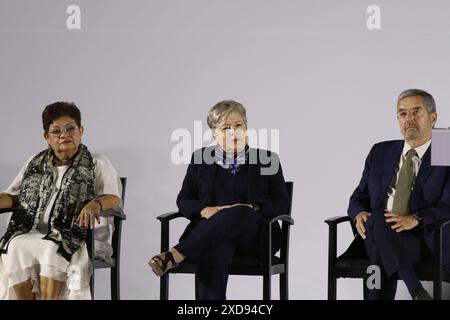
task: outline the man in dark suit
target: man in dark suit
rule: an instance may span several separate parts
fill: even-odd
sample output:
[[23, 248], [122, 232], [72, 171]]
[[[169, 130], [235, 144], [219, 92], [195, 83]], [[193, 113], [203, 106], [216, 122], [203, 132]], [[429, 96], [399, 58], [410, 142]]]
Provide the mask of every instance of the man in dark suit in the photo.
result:
[[[413, 299], [432, 299], [416, 277], [413, 267], [427, 250], [433, 250], [433, 224], [450, 218], [450, 170], [446, 167], [430, 165], [431, 133], [437, 119], [436, 107], [433, 97], [427, 92], [417, 89], [409, 89], [400, 94], [397, 101], [397, 117], [404, 140], [386, 141], [374, 145], [367, 158], [361, 181], [351, 196], [348, 210], [348, 214], [352, 219], [360, 236], [364, 239], [365, 248], [372, 264], [381, 267], [381, 288], [369, 290], [368, 299], [394, 299], [398, 282], [391, 277], [396, 276], [404, 281]], [[450, 265], [450, 233], [444, 234], [444, 264]]]

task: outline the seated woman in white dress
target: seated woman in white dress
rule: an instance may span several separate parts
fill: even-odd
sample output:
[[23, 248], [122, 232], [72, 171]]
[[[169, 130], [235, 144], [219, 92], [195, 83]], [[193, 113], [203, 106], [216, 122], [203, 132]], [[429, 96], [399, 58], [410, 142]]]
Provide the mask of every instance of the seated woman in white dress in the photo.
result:
[[98, 154], [90, 153], [85, 145], [80, 143], [84, 130], [79, 109], [73, 103], [57, 102], [46, 107], [42, 114], [44, 137], [49, 147], [28, 160], [9, 188], [0, 194], [0, 208], [19, 208], [23, 210], [13, 212], [9, 220], [7, 231], [0, 240], [0, 299], [39, 299], [43, 300], [56, 299], [90, 299], [89, 281], [90, 277], [90, 265], [85, 242], [87, 231], [95, 222], [100, 223], [99, 212], [106, 209], [115, 208], [120, 205], [121, 184], [115, 169], [107, 158]]

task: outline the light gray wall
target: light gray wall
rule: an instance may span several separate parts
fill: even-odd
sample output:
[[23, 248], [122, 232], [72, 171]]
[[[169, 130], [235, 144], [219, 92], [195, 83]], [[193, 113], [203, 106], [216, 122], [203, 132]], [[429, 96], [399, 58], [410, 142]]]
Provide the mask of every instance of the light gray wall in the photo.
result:
[[[329, 0], [313, 1], [237, 1], [196, 0], [192, 1], [122, 1], [0, 0], [0, 133], [2, 154], [0, 158], [0, 189], [5, 189], [28, 157], [44, 148], [40, 116], [44, 105], [59, 100], [74, 101], [81, 108], [85, 129], [84, 142], [92, 149], [108, 156], [121, 174], [129, 179], [126, 209], [128, 217], [123, 229], [122, 272], [122, 296], [126, 299], [158, 299], [160, 283], [147, 265], [148, 258], [159, 252], [160, 227], [155, 216], [177, 208], [174, 202], [187, 166], [171, 164], [170, 153], [175, 143], [169, 139], [175, 128], [193, 129], [194, 120], [204, 120], [208, 109], [217, 101], [227, 98], [237, 99], [247, 107], [250, 127], [280, 129], [280, 154], [286, 179], [295, 181], [293, 216], [296, 222], [291, 235], [290, 293], [292, 299], [326, 299], [327, 228], [323, 222], [327, 217], [345, 214], [349, 196], [359, 181], [365, 157], [372, 144], [380, 140], [400, 138], [395, 116], [395, 98], [401, 90], [412, 87], [428, 89], [438, 102], [438, 127], [450, 125], [449, 56], [450, 25], [448, 19], [450, 4], [446, 1]], [[261, 298], [262, 282], [260, 278], [230, 277], [228, 298]], [[171, 298], [190, 299], [194, 297], [193, 276], [172, 276]], [[338, 299], [360, 299], [362, 295], [361, 281], [339, 280]], [[66, 28], [66, 9], [71, 3], [81, 6], [82, 30], [70, 31]], [[366, 8], [372, 4], [380, 5], [382, 30], [370, 31], [366, 28]], [[107, 272], [97, 275], [97, 297], [107, 299], [108, 285]], [[341, 227], [339, 248], [344, 250], [351, 238], [350, 227]], [[177, 222], [172, 241], [177, 239], [185, 225]], [[409, 299], [405, 286], [399, 286], [398, 299]], [[278, 298], [276, 278], [273, 295]]]

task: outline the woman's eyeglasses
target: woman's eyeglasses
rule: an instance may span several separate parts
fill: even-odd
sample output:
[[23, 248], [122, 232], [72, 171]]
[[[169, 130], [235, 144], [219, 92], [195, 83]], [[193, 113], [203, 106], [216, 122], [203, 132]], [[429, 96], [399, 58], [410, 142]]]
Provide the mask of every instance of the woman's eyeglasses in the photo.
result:
[[79, 129], [77, 126], [72, 125], [59, 129], [60, 128], [50, 130], [49, 133], [52, 137], [59, 138], [65, 131], [68, 135], [72, 136], [77, 133]]

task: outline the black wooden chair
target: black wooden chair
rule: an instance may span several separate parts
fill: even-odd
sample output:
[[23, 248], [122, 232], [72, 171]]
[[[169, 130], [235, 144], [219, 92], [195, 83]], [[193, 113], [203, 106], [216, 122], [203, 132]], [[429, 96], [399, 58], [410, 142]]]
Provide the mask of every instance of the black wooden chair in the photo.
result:
[[[363, 279], [363, 286], [364, 298], [368, 294], [364, 282], [368, 276], [367, 268], [370, 264], [365, 250], [362, 238], [358, 235], [355, 227], [349, 216], [338, 216], [325, 220], [329, 227], [328, 267], [328, 300], [336, 300], [337, 282], [337, 278], [359, 278]], [[417, 276], [420, 280], [433, 281], [433, 296], [435, 300], [441, 300], [442, 296], [442, 281], [450, 282], [450, 272], [443, 269], [442, 252], [443, 248], [442, 237], [444, 228], [450, 226], [450, 220], [441, 223], [435, 226], [435, 250], [436, 254], [434, 256], [430, 253], [424, 256], [421, 262], [414, 267]], [[343, 254], [337, 257], [337, 225], [346, 221], [350, 222], [355, 239]]]
[[[121, 231], [122, 221], [126, 220], [126, 216], [121, 209], [109, 209], [101, 212], [99, 216], [106, 217], [113, 217], [114, 225], [114, 229], [112, 235], [111, 245], [113, 250], [112, 258], [111, 262], [104, 261], [104, 260], [97, 257], [93, 254], [95, 251], [95, 241], [91, 241], [95, 238], [95, 227], [89, 230], [87, 242], [89, 257], [92, 263], [93, 268], [90, 283], [90, 287], [92, 298], [94, 300], [94, 279], [95, 269], [101, 269], [110, 268], [110, 276], [111, 300], [120, 300], [120, 257]], [[125, 195], [127, 178], [123, 177], [121, 178], [122, 188], [122, 208], [125, 200]]]
[[[252, 257], [244, 257], [238, 256], [234, 257], [229, 272], [230, 275], [248, 275], [263, 276], [263, 300], [271, 300], [271, 276], [275, 274], [280, 274], [280, 300], [288, 300], [288, 273], [289, 251], [289, 237], [290, 225], [294, 225], [294, 221], [291, 217], [293, 182], [286, 182], [287, 187], [290, 199], [288, 214], [277, 216], [271, 219], [264, 219], [263, 239], [264, 253], [262, 260]], [[169, 297], [169, 273], [186, 274], [195, 274], [197, 270], [196, 264], [186, 260], [176, 268], [170, 269], [160, 280], [160, 300], [167, 300]], [[169, 223], [172, 219], [183, 217], [181, 213], [177, 212], [172, 212], [156, 217], [161, 223], [161, 252], [169, 251]], [[272, 255], [271, 238], [271, 234], [272, 224], [282, 222], [281, 244], [280, 257]], [[197, 287], [196, 289], [196, 299], [197, 297]]]

